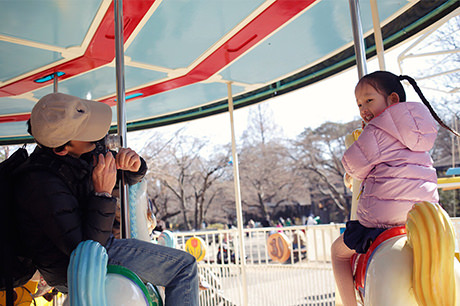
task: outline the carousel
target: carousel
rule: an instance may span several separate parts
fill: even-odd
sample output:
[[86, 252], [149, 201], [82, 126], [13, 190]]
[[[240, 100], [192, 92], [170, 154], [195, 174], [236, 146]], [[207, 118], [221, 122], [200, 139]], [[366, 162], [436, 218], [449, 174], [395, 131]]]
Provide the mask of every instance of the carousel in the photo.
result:
[[[351, 0], [347, 1], [327, 0], [206, 0], [194, 1], [172, 0], [74, 0], [10, 1], [0, 0], [0, 145], [18, 145], [34, 141], [26, 131], [26, 122], [35, 103], [49, 92], [60, 92], [105, 103], [114, 108], [111, 132], [119, 147], [127, 147], [127, 132], [158, 127], [227, 112], [230, 117], [236, 205], [239, 235], [243, 236], [242, 214], [233, 118], [233, 111], [312, 84], [349, 69], [356, 69], [358, 77], [367, 73], [366, 59], [377, 57], [381, 71], [385, 69], [384, 53], [460, 13], [458, 0], [421, 1]], [[354, 260], [357, 294], [364, 305], [460, 305], [460, 264], [454, 256], [455, 234], [448, 215], [440, 206], [419, 202], [410, 213], [405, 227], [393, 229], [377, 240], [366, 255]], [[163, 305], [162, 289], [153, 284], [146, 284], [136, 275], [123, 267], [107, 266], [107, 255], [104, 248], [94, 241], [85, 241], [73, 252], [68, 271], [69, 293], [64, 304], [73, 305]], [[137, 207], [147, 207], [146, 186], [121, 186], [122, 236], [148, 240], [149, 219], [145, 211], [136, 211]], [[7, 281], [0, 299], [0, 305], [30, 305], [39, 280], [34, 280], [13, 292]], [[205, 255], [200, 241], [190, 240], [186, 249], [199, 260]], [[247, 279], [243, 260], [241, 282], [244, 292], [241, 304], [248, 305]], [[157, 242], [175, 248], [174, 236], [166, 232]], [[270, 245], [282, 245], [282, 238], [276, 237]], [[358, 137], [358, 133], [351, 133], [349, 142]], [[243, 239], [239, 239], [240, 249], [244, 250]]]

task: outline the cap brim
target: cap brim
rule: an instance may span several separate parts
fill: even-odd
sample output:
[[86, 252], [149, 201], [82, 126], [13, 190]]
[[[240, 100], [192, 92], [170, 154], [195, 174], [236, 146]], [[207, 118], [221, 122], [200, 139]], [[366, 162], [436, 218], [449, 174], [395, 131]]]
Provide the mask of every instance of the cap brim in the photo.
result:
[[88, 108], [90, 110], [90, 114], [85, 124], [82, 128], [78, 135], [77, 135], [71, 140], [84, 141], [96, 141], [102, 139], [108, 132], [110, 128], [112, 120], [112, 111], [110, 106], [104, 103], [88, 100], [81, 100]]

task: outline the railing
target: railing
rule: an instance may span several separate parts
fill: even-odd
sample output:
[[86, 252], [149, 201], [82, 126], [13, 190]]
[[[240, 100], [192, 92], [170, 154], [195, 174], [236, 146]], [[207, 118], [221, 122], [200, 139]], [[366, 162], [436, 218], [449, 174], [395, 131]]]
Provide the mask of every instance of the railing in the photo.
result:
[[[340, 229], [345, 227], [343, 223], [334, 225], [294, 226], [279, 228], [274, 227], [270, 228], [245, 229], [243, 238], [245, 247], [247, 281], [248, 285], [248, 302], [249, 306], [258, 305], [335, 305], [335, 284], [332, 272], [330, 252], [331, 243], [340, 235]], [[241, 269], [242, 261], [241, 252], [238, 247], [238, 231], [234, 229], [214, 231], [200, 231], [183, 233], [179, 232], [175, 233], [177, 238], [177, 248], [184, 249], [186, 241], [192, 237], [200, 237], [206, 245], [206, 256], [199, 264], [199, 271], [201, 279], [208, 283], [210, 288], [200, 292], [200, 305], [242, 305]], [[289, 259], [283, 263], [273, 261], [269, 255], [269, 247], [266, 242], [269, 235], [280, 231], [285, 234], [291, 242]], [[460, 243], [460, 218], [452, 218], [457, 238], [456, 252]]]
[[[330, 259], [330, 247], [335, 238], [339, 236], [343, 224], [331, 225], [299, 226], [244, 229], [245, 259], [248, 288], [248, 305], [334, 305], [335, 295], [335, 286]], [[177, 248], [184, 249], [186, 241], [192, 237], [200, 237], [206, 246], [206, 256], [199, 264], [200, 277], [209, 284], [210, 288], [200, 293], [200, 305], [241, 305], [242, 297], [241, 278], [242, 253], [239, 249], [238, 233], [236, 229], [215, 231], [202, 231], [182, 233], [176, 233], [177, 239]], [[270, 256], [270, 247], [267, 243], [267, 239], [271, 234], [281, 232], [288, 237], [290, 257], [283, 263], [274, 261]]]
[[[340, 233], [340, 228], [345, 226], [342, 224], [337, 224], [333, 225], [297, 226], [292, 226], [280, 228], [276, 227], [248, 229], [244, 229], [244, 238], [246, 261], [247, 264], [261, 265], [280, 265], [269, 257], [269, 248], [266, 242], [270, 234], [279, 232], [285, 234], [291, 243], [291, 256], [285, 264], [321, 263], [330, 262], [330, 246], [335, 239]], [[188, 239], [192, 237], [197, 237], [201, 238], [206, 246], [206, 255], [202, 263], [213, 264], [240, 264], [241, 258], [238, 241], [238, 233], [237, 229], [230, 229], [228, 230], [219, 230], [188, 232], [176, 232], [177, 242], [177, 248], [181, 249], [185, 249], [185, 244]]]

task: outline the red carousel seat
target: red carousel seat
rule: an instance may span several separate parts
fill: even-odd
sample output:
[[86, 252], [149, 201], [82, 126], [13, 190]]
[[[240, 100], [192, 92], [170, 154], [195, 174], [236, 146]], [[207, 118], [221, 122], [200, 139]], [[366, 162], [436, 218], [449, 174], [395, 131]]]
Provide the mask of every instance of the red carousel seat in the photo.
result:
[[398, 236], [404, 235], [406, 234], [406, 230], [405, 226], [396, 227], [390, 228], [381, 233], [371, 245], [368, 250], [365, 254], [355, 254], [351, 259], [351, 263], [353, 271], [354, 278], [355, 284], [355, 288], [361, 292], [361, 294], [364, 294], [365, 280], [368, 264], [374, 253], [383, 242], [391, 238]]

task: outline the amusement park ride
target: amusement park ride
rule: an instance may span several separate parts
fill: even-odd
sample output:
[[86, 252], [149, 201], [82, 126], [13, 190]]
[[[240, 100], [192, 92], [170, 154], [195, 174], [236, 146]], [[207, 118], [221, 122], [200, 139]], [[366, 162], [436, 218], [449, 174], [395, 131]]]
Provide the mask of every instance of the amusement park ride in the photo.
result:
[[[180, 122], [229, 111], [232, 128], [232, 147], [239, 236], [243, 236], [237, 160], [233, 123], [233, 109], [250, 105], [322, 80], [357, 65], [359, 77], [365, 72], [366, 57], [383, 58], [384, 50], [394, 47], [433, 26], [459, 14], [459, 0], [420, 1], [350, 0], [256, 0], [252, 1], [224, 0], [183, 1], [175, 0], [72, 0], [0, 1], [0, 145], [19, 144], [34, 141], [27, 133], [25, 124], [36, 101], [49, 92], [58, 91], [116, 106], [118, 111], [111, 132], [117, 132], [122, 146], [126, 147], [126, 132]], [[357, 260], [357, 293], [366, 305], [460, 305], [460, 264], [454, 257], [454, 233], [448, 215], [437, 205], [418, 203], [411, 212], [405, 229], [394, 229], [395, 236], [370, 249], [375, 252], [366, 256], [367, 263]], [[107, 267], [107, 256], [103, 247], [92, 241], [85, 241], [74, 251], [68, 272], [70, 293], [66, 302], [73, 305], [162, 305], [161, 291], [153, 284], [145, 284], [131, 272], [119, 267]], [[136, 200], [143, 200], [142, 192], [127, 190], [121, 192], [124, 237], [143, 237], [142, 222], [131, 222]], [[198, 260], [204, 256], [199, 241], [189, 241], [188, 249]], [[244, 259], [242, 269], [243, 304], [247, 306], [247, 287]], [[166, 233], [159, 241], [173, 247], [173, 239]], [[460, 185], [457, 176], [438, 183]], [[239, 239], [240, 249], [244, 251], [243, 239]], [[123, 296], [117, 296], [114, 292], [123, 292]], [[388, 269], [389, 263], [397, 268]], [[389, 295], [396, 299], [390, 303]]]

